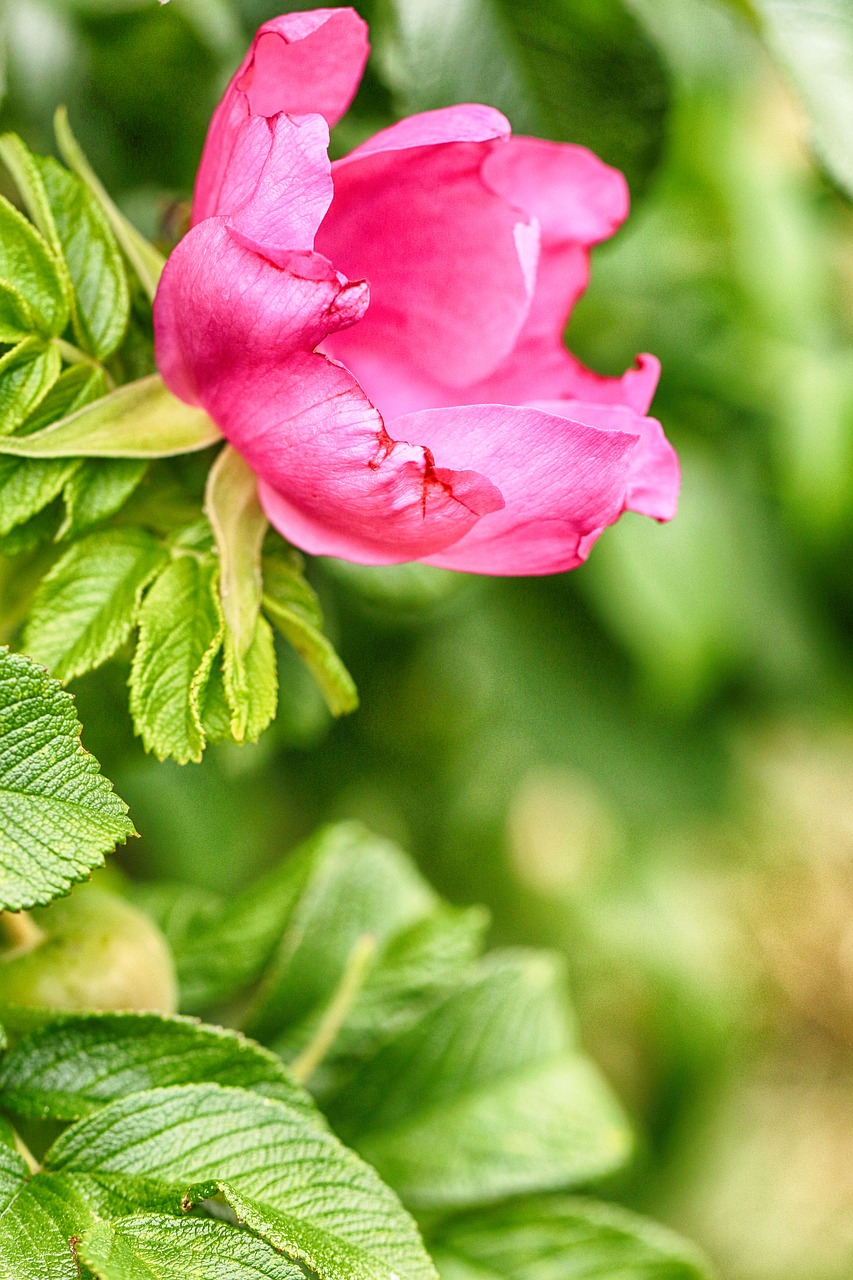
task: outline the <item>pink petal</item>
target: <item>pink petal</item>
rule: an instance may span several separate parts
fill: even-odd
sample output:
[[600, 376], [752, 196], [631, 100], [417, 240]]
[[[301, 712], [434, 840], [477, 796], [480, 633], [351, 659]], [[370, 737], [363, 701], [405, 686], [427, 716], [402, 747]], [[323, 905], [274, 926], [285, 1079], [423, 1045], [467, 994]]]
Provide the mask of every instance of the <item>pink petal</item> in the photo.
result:
[[491, 107], [478, 104], [462, 104], [420, 113], [404, 119], [380, 131], [335, 164], [339, 169], [354, 161], [376, 153], [454, 142], [480, 142], [509, 137], [511, 132], [510, 123], [502, 113]]
[[367, 563], [390, 563], [415, 559], [446, 546], [472, 528], [482, 514], [499, 509], [503, 499], [493, 484], [467, 467], [448, 469], [420, 445], [390, 438], [379, 415], [350, 372], [313, 350], [328, 333], [356, 321], [367, 305], [366, 285], [346, 282], [318, 253], [295, 253], [278, 265], [240, 245], [224, 218], [207, 219], [191, 230], [169, 258], [156, 296], [154, 314], [157, 364], [169, 388], [184, 400], [204, 407], [263, 482], [263, 498], [269, 517], [285, 536], [310, 553], [346, 556]]
[[292, 251], [313, 249], [315, 234], [329, 207], [333, 194], [330, 162], [328, 158], [329, 129], [322, 116], [315, 115], [292, 119], [285, 114], [269, 120], [259, 116], [249, 117], [235, 134], [235, 145], [219, 198], [219, 212], [229, 214], [229, 227], [241, 244], [277, 261]]
[[488, 574], [540, 574], [564, 571], [580, 563], [579, 549], [584, 536], [614, 521], [623, 509], [637, 434], [620, 431], [603, 430], [534, 408], [478, 405], [412, 413], [389, 424], [392, 434], [422, 441], [446, 466], [474, 468], [500, 489], [505, 505], [501, 510], [485, 515], [464, 537], [438, 553], [424, 557], [430, 563], [449, 568]]
[[283, 112], [293, 115], [321, 114], [331, 127], [345, 113], [360, 81], [369, 50], [366, 25], [353, 9], [345, 8], [282, 15], [262, 25], [212, 117], [196, 181], [193, 205], [193, 222], [231, 210], [222, 207], [221, 196], [240, 128], [252, 116], [271, 118]]
[[450, 134], [492, 137], [506, 126], [500, 114], [479, 108], [455, 108], [406, 120], [332, 167], [336, 196], [317, 236], [316, 246], [349, 276], [369, 279], [372, 305], [363, 322], [344, 339], [338, 336], [326, 349], [358, 374], [362, 360], [390, 366], [405, 365], [456, 387], [484, 378], [511, 351], [528, 311], [537, 240], [530, 220], [484, 183], [481, 170], [493, 141], [443, 141]]
[[576, 401], [539, 402], [536, 407], [543, 411], [586, 423], [600, 430], [634, 434], [640, 438], [631, 456], [626, 488], [624, 509], [667, 522], [675, 516], [681, 479], [679, 463], [675, 451], [666, 438], [662, 426], [656, 419], [636, 414], [625, 406], [583, 403]]

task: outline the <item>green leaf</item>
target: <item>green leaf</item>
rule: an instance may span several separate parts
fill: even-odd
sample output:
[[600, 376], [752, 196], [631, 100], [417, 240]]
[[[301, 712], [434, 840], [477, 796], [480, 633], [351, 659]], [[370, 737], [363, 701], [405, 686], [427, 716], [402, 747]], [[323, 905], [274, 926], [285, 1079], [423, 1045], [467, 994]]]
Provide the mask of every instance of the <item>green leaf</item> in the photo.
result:
[[460, 0], [449, 7], [425, 4], [418, 0], [391, 0], [391, 22], [376, 31], [378, 53], [403, 114], [454, 104], [481, 101], [506, 112], [515, 132], [586, 145], [608, 162], [624, 171], [633, 189], [645, 182], [661, 157], [669, 91], [661, 59], [637, 23], [618, 0]]
[[853, 10], [848, 0], [752, 0], [752, 7], [758, 14], [765, 39], [789, 73], [807, 108], [812, 123], [814, 148], [829, 172], [849, 197], [853, 199], [853, 145], [851, 141], [851, 121], [853, 117]]
[[76, 304], [73, 317], [78, 340], [82, 348], [102, 361], [116, 351], [126, 332], [130, 311], [130, 293], [123, 261], [108, 221], [96, 200], [81, 180], [49, 157], [36, 160], [46, 191], [57, 232], [73, 287]]
[[26, 657], [0, 650], [0, 909], [17, 910], [44, 903], [67, 890], [103, 861], [104, 855], [134, 832], [124, 805], [100, 771], [97, 760], [83, 749], [73, 699], [39, 666]]
[[374, 1171], [329, 1134], [283, 1103], [239, 1089], [207, 1084], [156, 1089], [118, 1100], [68, 1129], [45, 1155], [45, 1167], [60, 1172], [139, 1174], [186, 1186], [200, 1184], [194, 1198], [207, 1198], [218, 1188], [243, 1222], [289, 1256], [299, 1260], [326, 1280], [431, 1280], [435, 1273], [412, 1221]]
[[95, 532], [73, 543], [42, 580], [34, 598], [24, 637], [24, 648], [64, 683], [101, 665], [125, 643], [137, 621], [144, 591], [170, 558], [153, 536], [142, 529], [121, 528]]
[[552, 1280], [556, 1276], [571, 1276], [573, 1280], [710, 1280], [710, 1267], [695, 1247], [673, 1232], [627, 1211], [593, 1201], [567, 1197], [517, 1201], [477, 1214], [450, 1219], [439, 1227], [430, 1243], [442, 1280]]
[[39, 404], [36, 410], [28, 416], [21, 429], [21, 435], [28, 435], [41, 430], [107, 393], [108, 385], [103, 371], [79, 362], [65, 369]]
[[182, 763], [200, 760], [205, 746], [200, 706], [213, 661], [221, 645], [223, 625], [218, 601], [217, 566], [213, 558], [182, 553], [171, 562], [147, 593], [139, 615], [139, 638], [132, 665], [130, 680], [130, 707], [136, 732], [141, 736], [146, 750], [153, 751], [160, 759], [171, 757]]
[[31, 338], [23, 341], [6, 353], [0, 360], [0, 436], [6, 436], [17, 428], [38, 406], [48, 393], [60, 374], [61, 358], [55, 346], [43, 344], [40, 340]]
[[247, 1233], [225, 1223], [201, 1219], [180, 1219], [163, 1215], [138, 1215], [98, 1224], [89, 1232], [78, 1248], [79, 1255], [101, 1280], [183, 1280], [196, 1275], [207, 1280], [304, 1280], [303, 1269], [284, 1260], [275, 1249]]
[[36, 327], [31, 310], [19, 289], [7, 282], [0, 280], [0, 343], [16, 343], [34, 333]]
[[71, 1243], [94, 1225], [96, 1221], [92, 1206], [77, 1180], [67, 1177], [48, 1176], [40, 1173], [20, 1187], [0, 1217], [0, 1274], [13, 1280], [81, 1280], [81, 1274]]
[[455, 992], [356, 1071], [345, 1092], [328, 1110], [335, 1129], [370, 1161], [410, 1205], [422, 1208], [446, 1208], [485, 1203], [524, 1192], [555, 1190], [589, 1181], [617, 1169], [631, 1152], [631, 1135], [621, 1111], [594, 1066], [574, 1049], [559, 971], [548, 954], [507, 952], [490, 955]]
[[244, 1088], [286, 1103], [315, 1125], [324, 1123], [305, 1090], [295, 1082], [277, 1056], [235, 1032], [185, 1019], [149, 1014], [110, 1013], [58, 1018], [16, 1043], [0, 1064], [0, 1090], [4, 1108], [16, 1115], [30, 1119], [76, 1120], [119, 1098], [156, 1087], [207, 1081]]
[[272, 632], [260, 615], [261, 595], [261, 550], [268, 525], [257, 495], [257, 479], [245, 461], [231, 446], [225, 446], [210, 471], [206, 488], [204, 508], [214, 534], [220, 563], [219, 589], [225, 626], [224, 647], [224, 689], [231, 712], [230, 732], [236, 742], [255, 742], [273, 718], [277, 704], [277, 675]]
[[289, 1028], [296, 1043], [302, 1045], [312, 1034], [318, 1017], [334, 997], [354, 949], [366, 935], [381, 949], [400, 932], [427, 916], [437, 906], [437, 898], [406, 855], [393, 844], [354, 827], [332, 828], [314, 845], [310, 869], [288, 915], [281, 941], [246, 1024], [251, 1033], [264, 1040]]
[[88, 457], [149, 459], [174, 456], [204, 449], [222, 439], [218, 429], [204, 411], [185, 404], [169, 392], [157, 374], [127, 384], [63, 419], [47, 429], [28, 436], [0, 439], [0, 452], [22, 457]]
[[17, 526], [22, 524], [43, 510], [57, 497], [76, 466], [74, 460], [48, 460], [32, 461], [0, 456], [0, 536], [4, 536]]
[[22, 1157], [4, 1140], [0, 1147], [0, 1218], [24, 1183], [27, 1177], [28, 1169]]
[[108, 518], [117, 512], [132, 495], [146, 475], [149, 465], [146, 461], [123, 459], [89, 459], [82, 461], [64, 487], [63, 494], [66, 507], [66, 517], [60, 533], [61, 538], [75, 537], [83, 530]]
[[39, 332], [45, 336], [59, 336], [68, 324], [70, 313], [69, 304], [60, 269], [47, 243], [31, 223], [0, 195], [0, 279], [14, 286], [24, 298]]
[[98, 179], [71, 131], [65, 108], [59, 107], [54, 118], [54, 127], [60, 152], [66, 164], [86, 185], [108, 220], [118, 242], [136, 273], [147, 295], [152, 301], [165, 263], [163, 256], [148, 242], [117, 208]]
[[316, 597], [295, 563], [277, 555], [264, 558], [263, 569], [263, 607], [266, 614], [307, 665], [321, 690], [332, 713], [336, 716], [354, 711], [358, 705], [358, 694], [352, 678], [328, 639], [321, 631], [322, 617]]

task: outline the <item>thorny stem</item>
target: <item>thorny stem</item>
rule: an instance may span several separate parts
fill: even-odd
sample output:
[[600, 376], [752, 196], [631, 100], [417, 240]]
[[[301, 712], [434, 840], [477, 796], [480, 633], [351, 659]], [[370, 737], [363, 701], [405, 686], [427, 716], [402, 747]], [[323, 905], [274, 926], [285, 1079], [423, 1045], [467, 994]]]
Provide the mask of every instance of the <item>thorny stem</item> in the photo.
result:
[[303, 1051], [289, 1064], [291, 1074], [301, 1083], [306, 1083], [318, 1068], [331, 1048], [361, 988], [369, 966], [377, 947], [376, 935], [365, 933], [358, 938], [348, 957], [338, 986], [331, 999], [312, 1039]]
[[14, 955], [22, 954], [33, 950], [43, 942], [46, 935], [27, 912], [21, 911], [17, 912], [5, 911], [0, 914], [0, 931], [11, 949], [3, 958], [7, 959]]

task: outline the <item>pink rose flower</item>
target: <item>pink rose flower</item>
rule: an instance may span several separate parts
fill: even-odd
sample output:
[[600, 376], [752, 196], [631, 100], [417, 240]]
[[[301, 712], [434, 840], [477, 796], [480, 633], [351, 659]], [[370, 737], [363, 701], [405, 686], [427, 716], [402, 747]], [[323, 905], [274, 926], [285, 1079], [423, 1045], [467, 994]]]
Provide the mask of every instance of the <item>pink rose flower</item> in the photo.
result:
[[582, 147], [517, 137], [497, 110], [473, 104], [422, 113], [384, 130], [333, 165], [328, 157], [329, 128], [346, 112], [369, 53], [366, 25], [351, 8], [282, 15], [262, 25], [212, 118], [196, 182], [192, 228], [169, 258], [154, 305], [156, 352], [161, 375], [177, 397], [205, 409], [258, 476], [260, 498], [271, 524], [306, 552], [377, 565], [413, 560], [481, 574], [543, 574], [570, 569], [583, 561], [600, 532], [627, 509], [667, 521], [674, 514], [679, 482], [678, 461], [658, 422], [646, 415], [658, 376], [658, 361], [645, 355], [620, 378], [601, 378], [583, 367], [562, 345], [569, 311], [587, 284], [589, 247], [611, 235], [628, 213], [628, 191], [623, 177]]

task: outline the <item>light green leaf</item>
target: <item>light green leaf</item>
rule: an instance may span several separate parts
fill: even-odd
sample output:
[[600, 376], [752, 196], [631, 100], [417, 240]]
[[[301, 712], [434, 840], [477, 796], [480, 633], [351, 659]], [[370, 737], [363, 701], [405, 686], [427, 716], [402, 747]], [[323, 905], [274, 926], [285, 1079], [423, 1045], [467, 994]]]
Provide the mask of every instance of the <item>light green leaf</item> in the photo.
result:
[[321, 690], [332, 713], [336, 716], [354, 711], [358, 705], [358, 694], [353, 680], [330, 642], [320, 629], [322, 617], [316, 597], [295, 563], [278, 556], [268, 556], [263, 561], [263, 607], [266, 614], [307, 665]]
[[414, 1224], [376, 1173], [333, 1137], [284, 1103], [238, 1089], [206, 1084], [156, 1089], [116, 1101], [66, 1130], [45, 1156], [45, 1166], [50, 1170], [144, 1175], [182, 1185], [207, 1184], [196, 1194], [205, 1198], [215, 1192], [215, 1184], [253, 1231], [327, 1280], [430, 1280], [435, 1274]]
[[24, 523], [47, 507], [58, 495], [76, 466], [74, 460], [49, 460], [29, 461], [8, 457], [0, 457], [0, 536], [5, 536], [15, 527]]
[[697, 1249], [678, 1235], [630, 1212], [593, 1201], [567, 1197], [517, 1201], [480, 1213], [453, 1218], [438, 1227], [430, 1243], [442, 1280], [555, 1280], [570, 1276], [575, 1280], [710, 1280], [710, 1268]]
[[211, 666], [222, 642], [223, 624], [218, 600], [217, 567], [212, 557], [199, 558], [195, 553], [178, 555], [154, 583], [145, 598], [139, 616], [139, 638], [132, 665], [130, 680], [130, 707], [136, 731], [142, 738], [146, 750], [152, 751], [160, 758], [172, 757], [182, 763], [200, 760], [205, 746], [200, 707]]
[[28, 436], [0, 439], [0, 452], [23, 457], [91, 457], [151, 459], [198, 451], [222, 440], [218, 429], [204, 411], [185, 404], [170, 393], [157, 374], [124, 385], [45, 430]]
[[23, 1159], [6, 1140], [6, 1133], [4, 1133], [4, 1140], [0, 1147], [0, 1218], [24, 1183], [27, 1177], [28, 1169]]
[[625, 172], [633, 188], [642, 184], [660, 159], [669, 93], [661, 59], [636, 22], [618, 0], [585, 0], [569, 4], [562, 0], [457, 0], [441, 6], [417, 0], [392, 0], [388, 24], [374, 28], [378, 54], [403, 114], [459, 103], [484, 102], [506, 112], [515, 132], [583, 144]]
[[59, 150], [66, 164], [85, 183], [108, 220], [118, 242], [136, 273], [144, 290], [152, 301], [165, 263], [163, 256], [148, 242], [117, 208], [98, 179], [71, 131], [65, 108], [59, 107], [54, 118], [54, 126]]
[[237, 660], [236, 649], [231, 633], [226, 631], [224, 643], [224, 688], [231, 713], [230, 732], [237, 743], [255, 743], [275, 717], [278, 701], [278, 680], [273, 631], [264, 617], [257, 617], [255, 625], [255, 634], [248, 650], [241, 660]]
[[225, 624], [224, 653], [224, 688], [231, 711], [230, 731], [236, 742], [255, 742], [275, 715], [277, 700], [277, 677], [272, 632], [260, 615], [262, 585], [261, 576], [261, 550], [268, 524], [258, 499], [256, 476], [238, 453], [230, 446], [225, 446], [210, 471], [205, 496], [205, 510], [215, 537], [220, 566], [219, 590]]
[[850, 139], [853, 119], [853, 9], [848, 0], [752, 0], [752, 5], [759, 17], [766, 41], [788, 71], [803, 99], [811, 120], [815, 150], [835, 180], [842, 186], [849, 197], [853, 199], [853, 144]]
[[287, 1103], [314, 1124], [324, 1125], [308, 1094], [295, 1082], [277, 1056], [233, 1031], [203, 1025], [189, 1019], [137, 1013], [105, 1013], [65, 1017], [47, 1024], [16, 1043], [0, 1064], [0, 1088], [4, 1108], [16, 1115], [33, 1119], [76, 1120], [117, 1099], [155, 1087], [209, 1081], [225, 1085], [238, 1086]]
[[0, 360], [0, 436], [6, 436], [17, 428], [38, 406], [48, 393], [59, 376], [61, 368], [61, 358], [57, 349], [52, 345], [45, 345], [37, 339], [30, 338], [23, 341], [6, 353]]
[[103, 361], [113, 354], [125, 336], [130, 312], [130, 293], [123, 261], [108, 221], [94, 197], [82, 181], [51, 158], [35, 159], [44, 184], [57, 233], [73, 287], [76, 304], [73, 316], [78, 340], [82, 348]]
[[32, 313], [20, 290], [8, 282], [0, 280], [0, 343], [17, 343], [26, 337], [34, 333], [36, 328]]
[[14, 286], [25, 299], [39, 332], [46, 336], [59, 336], [69, 322], [70, 310], [61, 271], [47, 243], [31, 223], [0, 195], [0, 278]]
[[333, 1126], [396, 1187], [404, 1201], [420, 1208], [446, 1208], [485, 1203], [525, 1192], [555, 1190], [589, 1181], [617, 1169], [631, 1151], [631, 1135], [621, 1111], [594, 1066], [574, 1049], [559, 971], [547, 953], [492, 953], [452, 995], [386, 1046], [354, 1074], [345, 1093], [328, 1109]]
[[[123, 528], [95, 532], [73, 543], [42, 580], [34, 598], [23, 641], [24, 648], [64, 683], [101, 665], [125, 643], [137, 621], [144, 592], [157, 573], [168, 563], [168, 554], [152, 535], [141, 529]], [[59, 464], [25, 463], [29, 467]]]
[[22, 1185], [0, 1217], [0, 1274], [6, 1280], [81, 1280], [80, 1269], [71, 1244], [73, 1238], [79, 1239], [96, 1221], [92, 1206], [75, 1178], [51, 1176], [40, 1173]]
[[166, 1215], [139, 1215], [97, 1224], [79, 1245], [79, 1255], [101, 1280], [187, 1280], [194, 1275], [209, 1280], [305, 1280], [302, 1269], [286, 1260], [268, 1244], [226, 1223], [202, 1219], [170, 1217]]
[[133, 494], [146, 475], [149, 463], [141, 460], [119, 459], [87, 459], [82, 461], [63, 489], [66, 517], [59, 535], [65, 539], [77, 536], [81, 531], [106, 519], [116, 513]]
[[96, 759], [83, 749], [73, 699], [39, 666], [26, 657], [0, 650], [0, 908], [14, 910], [45, 903], [88, 875], [118, 843], [135, 834], [124, 804], [101, 773]]

